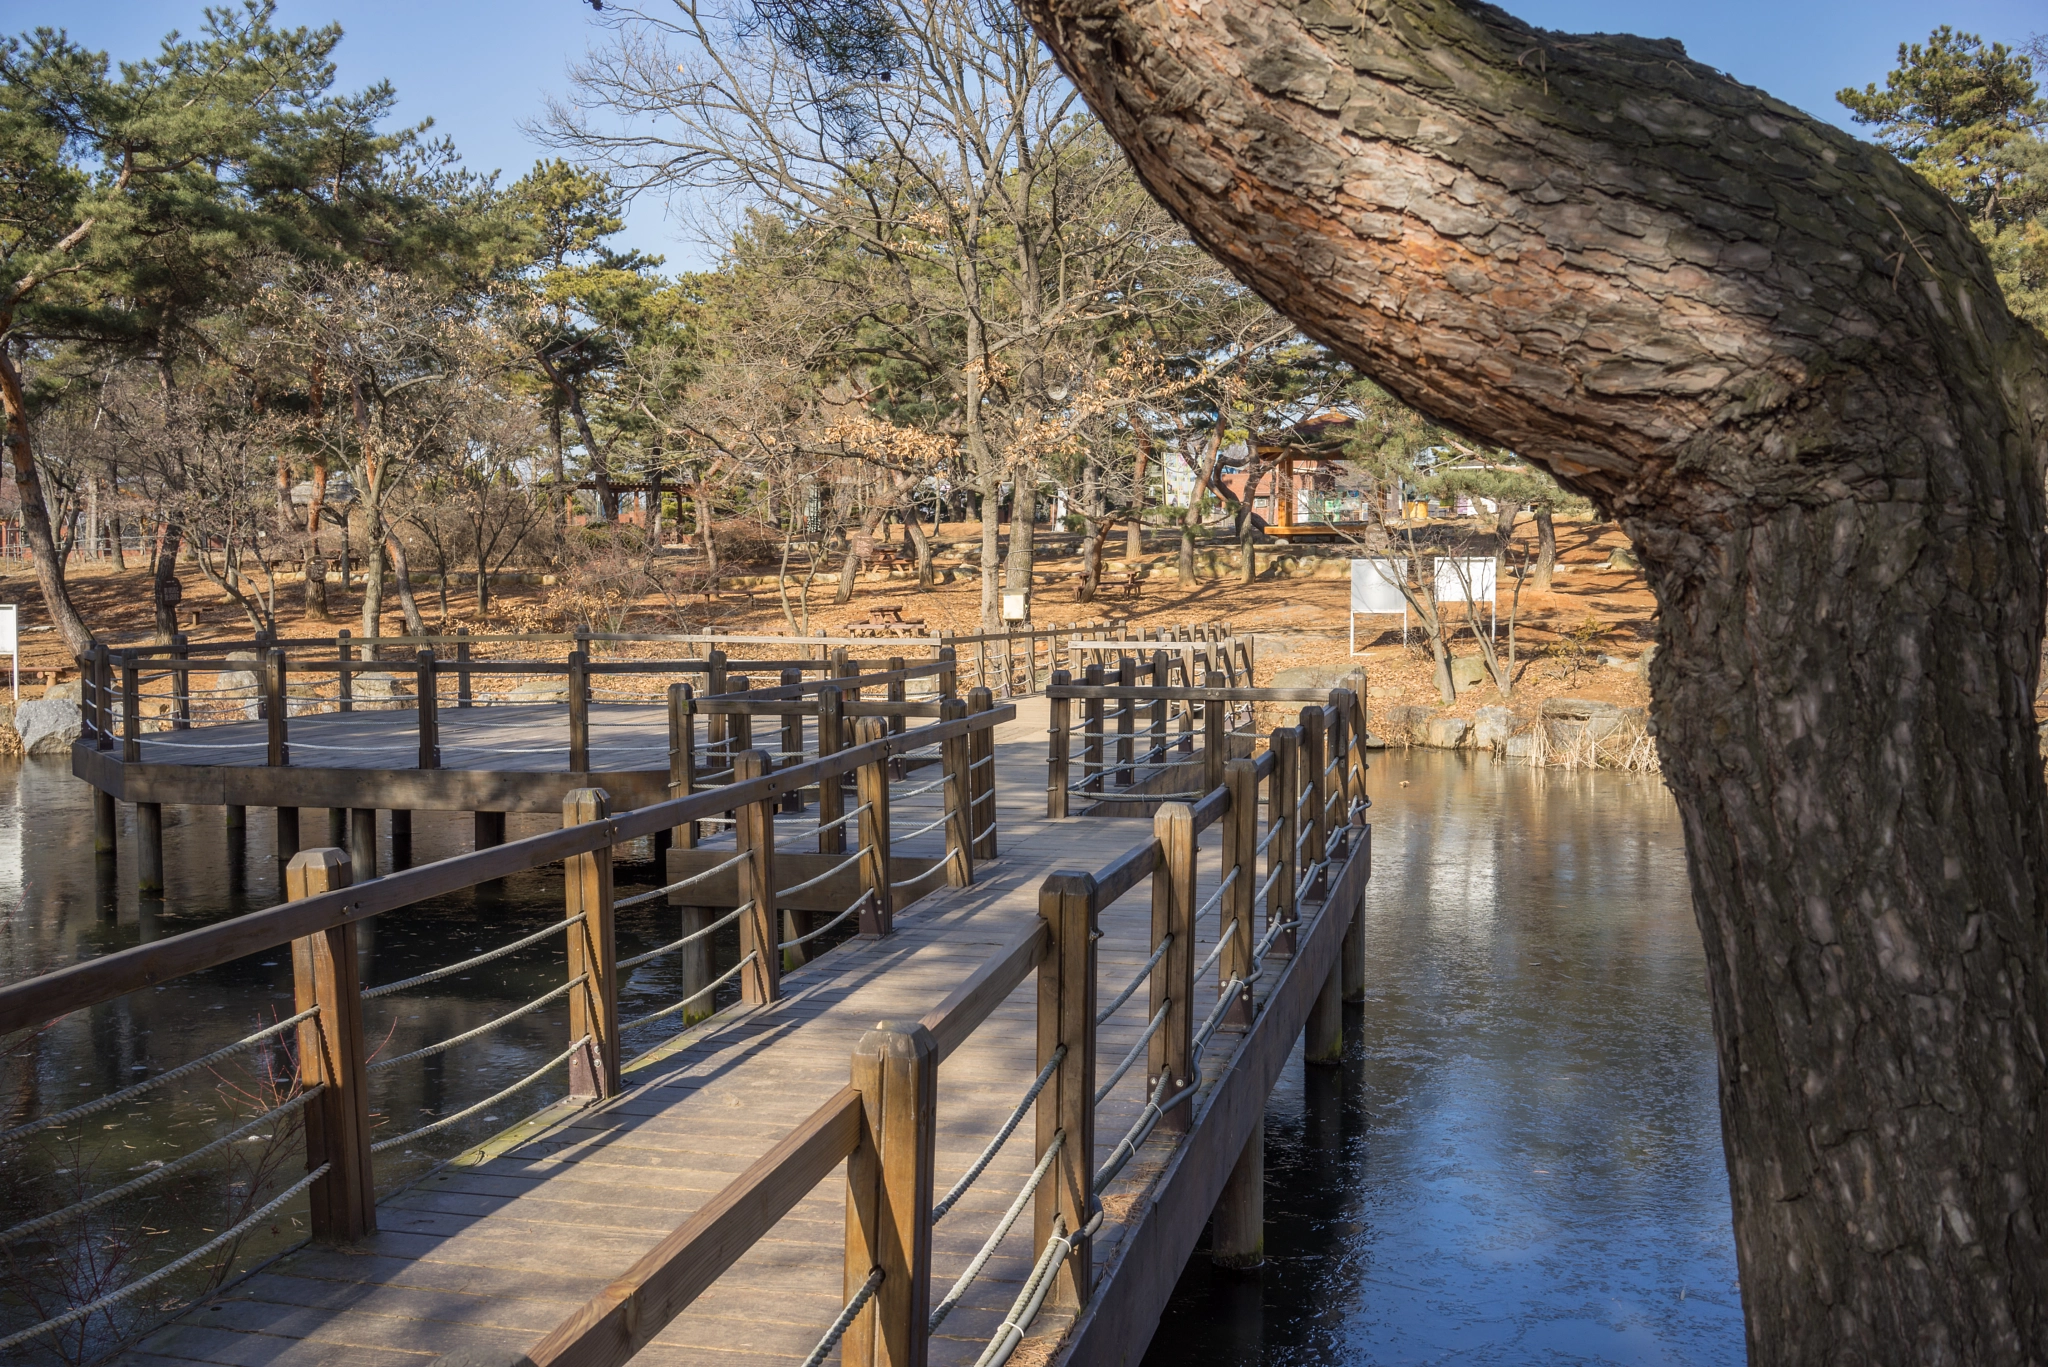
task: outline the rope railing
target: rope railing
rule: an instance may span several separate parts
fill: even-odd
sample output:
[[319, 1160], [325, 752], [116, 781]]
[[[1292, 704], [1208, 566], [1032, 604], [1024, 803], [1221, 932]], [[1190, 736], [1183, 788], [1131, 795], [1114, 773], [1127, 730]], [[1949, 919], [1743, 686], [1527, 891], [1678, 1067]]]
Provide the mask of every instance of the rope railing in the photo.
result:
[[871, 1270], [858, 1292], [843, 1308], [825, 1334], [804, 1361], [801, 1367], [819, 1367], [838, 1345], [845, 1332], [872, 1297], [883, 1281], [883, 1268], [877, 1267]]
[[1225, 926], [1217, 943], [1195, 970], [1197, 976], [1205, 972], [1216, 963], [1225, 947], [1238, 931], [1238, 922], [1233, 920]]
[[224, 1247], [230, 1246], [263, 1223], [329, 1173], [331, 1164], [322, 1163], [264, 1205], [194, 1250], [109, 1294], [0, 1340], [1, 1353], [90, 1317], [154, 1286]]
[[707, 880], [747, 862], [752, 856], [752, 851], [743, 851], [733, 857], [711, 868], [650, 891], [614, 901], [613, 906], [616, 910], [643, 904]]
[[698, 940], [706, 938], [718, 930], [738, 920], [753, 904], [751, 899], [732, 911], [703, 927], [659, 948], [619, 961], [615, 966], [617, 971], [622, 972], [635, 968], [683, 948]]
[[1056, 1213], [1053, 1220], [1053, 1232], [1025, 1284], [997, 1332], [976, 1362], [975, 1367], [1000, 1367], [1009, 1360], [1041, 1307], [1051, 1284], [1053, 1270], [1071, 1253], [1064, 1216]]
[[1028, 1179], [967, 1268], [929, 1314], [927, 1330], [936, 1330], [963, 1298], [1001, 1243], [1007, 1236], [1049, 1172], [1063, 1144], [1065, 1131], [1057, 1131]]
[[841, 924], [867, 904], [871, 894], [865, 889], [854, 902], [826, 923], [802, 935], [778, 944], [778, 949], [788, 949], [800, 946], [820, 937]]
[[951, 817], [951, 813], [942, 813], [939, 817], [923, 826], [908, 832], [892, 835], [891, 840], [892, 844], [905, 842], [927, 833], [945, 824]]
[[673, 1004], [620, 1024], [619, 1029], [622, 1034], [673, 1014], [684, 1009], [691, 1004], [730, 980], [758, 957], [758, 950], [745, 956], [723, 973], [702, 988]]
[[1173, 937], [1170, 933], [1163, 936], [1149, 958], [1134, 976], [1109, 1004], [1098, 1011], [1095, 1022], [1098, 1027], [1107, 1021], [1146, 981], [1173, 941]]
[[788, 830], [788, 835], [777, 838], [776, 847], [778, 851], [792, 848], [795, 843], [822, 834], [846, 824], [870, 809], [870, 804], [863, 803], [832, 821], [811, 827], [787, 827], [778, 823], [778, 831]]
[[[1158, 1080], [1136, 1120], [1094, 1176], [1092, 1185], [1098, 1190], [1112, 1180], [1136, 1154], [1165, 1110], [1176, 1102], [1165, 1102], [1165, 1095], [1171, 1085], [1171, 1079], [1163, 1074]], [[1196, 1088], [1185, 1088], [1183, 1095], [1191, 1096]]]
[[495, 1031], [525, 1016], [588, 981], [588, 974], [583, 974], [569, 980], [543, 995], [464, 1033], [423, 1047], [406, 1054], [371, 1062], [366, 1065], [366, 1072], [374, 1072], [437, 1054]]
[[202, 1160], [220, 1152], [252, 1134], [256, 1130], [297, 1112], [324, 1090], [324, 1084], [316, 1084], [206, 1144], [137, 1177], [53, 1212], [21, 1222], [0, 1232], [0, 1247], [8, 1246], [22, 1239], [77, 1218], [169, 1178], [190, 1170]]
[[382, 1153], [452, 1126], [529, 1087], [554, 1068], [565, 1062], [591, 1042], [587, 1035], [568, 1046], [564, 1052], [503, 1090], [471, 1106], [402, 1135], [371, 1144], [372, 1155]]
[[1125, 1055], [1107, 1080], [1096, 1089], [1093, 1102], [1098, 1106], [1108, 1096], [1145, 1051], [1165, 1020], [1171, 1005], [1170, 1001], [1163, 1003], [1151, 1019], [1140, 1038]]
[[1020, 1123], [1067, 1054], [1067, 1045], [1059, 1044], [1020, 1102], [968, 1170], [940, 1200], [934, 1203], [930, 1218], [934, 1226], [949, 1212], [993, 1160]]
[[512, 954], [583, 922], [587, 915], [579, 913], [508, 944], [475, 956], [466, 960], [395, 982], [363, 990], [360, 997], [364, 1000], [372, 1000], [441, 979]]
[[316, 1005], [192, 1061], [100, 1098], [0, 1133], [0, 1143], [14, 1142], [44, 1130], [65, 1125], [126, 1103], [157, 1087], [200, 1071], [264, 1042], [318, 1015], [320, 1008]]

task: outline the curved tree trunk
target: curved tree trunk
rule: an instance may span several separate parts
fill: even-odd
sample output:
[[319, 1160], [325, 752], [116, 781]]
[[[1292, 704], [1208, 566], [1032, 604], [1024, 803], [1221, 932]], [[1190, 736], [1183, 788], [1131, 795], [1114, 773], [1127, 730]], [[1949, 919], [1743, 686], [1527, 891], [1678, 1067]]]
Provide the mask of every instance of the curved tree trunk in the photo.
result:
[[1750, 1358], [1757, 1363], [2028, 1363], [2048, 1360], [2048, 865], [2042, 768], [2032, 712], [2043, 613], [2043, 456], [2048, 454], [2048, 345], [2009, 315], [1983, 254], [1957, 212], [1889, 155], [1689, 60], [1677, 43], [1538, 32], [1489, 7], [1438, 0], [1210, 0], [1200, 7], [1105, 0], [1026, 0], [1033, 20], [1156, 194], [1248, 284], [1405, 400], [1464, 431], [1534, 457], [1627, 529], [1661, 605], [1652, 691], [1665, 777], [1681, 808], [1710, 980]]
[[5, 437], [10, 453], [11, 470], [17, 484], [24, 539], [28, 542], [39, 588], [53, 624], [75, 658], [89, 654], [95, 639], [69, 599], [65, 576], [64, 556], [54, 534], [33, 453], [27, 404], [20, 378], [11, 358], [0, 348], [0, 407], [5, 410]]
[[1534, 514], [1538, 543], [1537, 556], [1530, 577], [1530, 587], [1543, 592], [1550, 592], [1552, 577], [1557, 558], [1557, 548], [1554, 512], [1548, 508], [1538, 508]]

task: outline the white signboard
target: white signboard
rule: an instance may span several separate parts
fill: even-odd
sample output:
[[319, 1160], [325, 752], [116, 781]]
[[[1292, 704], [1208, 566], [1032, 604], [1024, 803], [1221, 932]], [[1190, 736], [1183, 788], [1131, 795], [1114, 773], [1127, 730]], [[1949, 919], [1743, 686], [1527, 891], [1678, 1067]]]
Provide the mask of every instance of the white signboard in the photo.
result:
[[1350, 561], [1351, 577], [1351, 612], [1355, 614], [1389, 614], [1406, 611], [1406, 600], [1400, 588], [1409, 575], [1409, 561], [1405, 558], [1359, 559]]
[[1435, 592], [1437, 600], [1442, 603], [1494, 601], [1496, 561], [1491, 557], [1461, 558], [1441, 557], [1436, 560]]

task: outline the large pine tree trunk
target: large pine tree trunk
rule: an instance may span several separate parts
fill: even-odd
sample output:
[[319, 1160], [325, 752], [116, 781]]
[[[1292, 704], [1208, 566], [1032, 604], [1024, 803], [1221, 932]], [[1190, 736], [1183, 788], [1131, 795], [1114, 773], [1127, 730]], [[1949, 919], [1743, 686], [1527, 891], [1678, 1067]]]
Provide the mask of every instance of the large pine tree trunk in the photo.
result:
[[1685, 821], [1696, 911], [1707, 951], [1749, 1352], [1754, 1363], [2041, 1363], [2048, 1353], [2048, 863], [2041, 759], [2032, 716], [2043, 608], [2043, 462], [2048, 453], [2048, 345], [2011, 317], [1969, 228], [1933, 191], [1884, 153], [1686, 59], [1677, 43], [1535, 32], [1494, 9], [1442, 0], [1209, 0], [1199, 7], [1104, 0], [1026, 0], [1031, 17], [1156, 194], [1248, 284], [1413, 405], [1538, 460], [1623, 522], [1659, 600], [1662, 648], [1651, 677], [1664, 772]]

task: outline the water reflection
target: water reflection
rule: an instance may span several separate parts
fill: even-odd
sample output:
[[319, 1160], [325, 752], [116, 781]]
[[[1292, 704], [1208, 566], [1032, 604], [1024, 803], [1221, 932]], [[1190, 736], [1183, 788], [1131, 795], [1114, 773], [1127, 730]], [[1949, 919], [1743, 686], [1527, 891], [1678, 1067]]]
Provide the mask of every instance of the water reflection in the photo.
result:
[[1303, 1070], [1297, 1054], [1267, 1109], [1267, 1267], [1253, 1275], [1215, 1273], [1201, 1251], [1190, 1261], [1146, 1360], [1150, 1364], [1583, 1362], [1709, 1364], [1741, 1362], [1743, 1347], [1702, 960], [1687, 893], [1676, 812], [1657, 780], [1611, 774], [1564, 774], [1428, 752], [1390, 753], [1373, 770], [1376, 869], [1369, 902], [1369, 999], [1347, 1018], [1357, 1035], [1340, 1070]]

